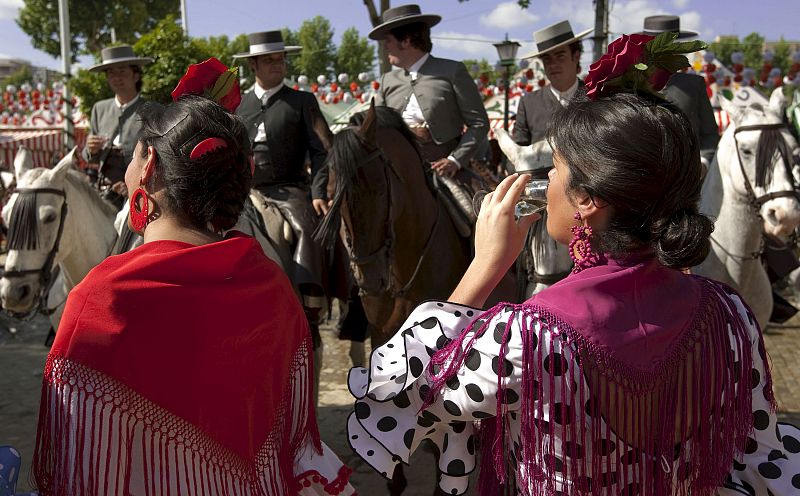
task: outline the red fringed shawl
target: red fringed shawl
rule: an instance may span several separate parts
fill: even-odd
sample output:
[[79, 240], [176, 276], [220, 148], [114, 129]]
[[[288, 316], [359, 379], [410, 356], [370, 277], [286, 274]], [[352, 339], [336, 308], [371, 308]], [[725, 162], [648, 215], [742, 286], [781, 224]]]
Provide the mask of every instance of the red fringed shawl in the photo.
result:
[[[505, 394], [506, 382], [498, 375], [497, 417], [482, 423], [482, 461], [480, 491], [483, 496], [498, 494], [507, 471], [520, 473], [521, 494], [549, 495], [556, 493], [556, 460], [569, 460], [569, 475], [562, 494], [606, 494], [606, 488], [580, 481], [599, 481], [613, 473], [621, 482], [631, 479], [641, 494], [658, 496], [678, 494], [713, 495], [731, 469], [734, 457], [742, 453], [752, 428], [751, 392], [753, 384], [753, 346], [763, 356], [766, 375], [765, 396], [775, 405], [761, 334], [752, 343], [745, 320], [757, 326], [751, 312], [741, 316], [730, 299], [736, 292], [709, 279], [688, 276], [659, 264], [651, 254], [620, 261], [612, 260], [570, 276], [520, 305], [501, 304], [480, 315], [467, 330], [478, 329], [471, 337], [467, 331], [433, 356], [429, 369], [432, 395], [457, 373], [475, 340], [486, 331], [493, 316], [511, 309], [500, 353], [502, 361], [507, 351], [506, 339], [514, 321], [522, 321], [523, 356], [521, 420], [522, 455], [518, 466], [508, 467], [505, 458], [509, 446]], [[552, 421], [562, 415], [554, 398], [543, 398], [545, 381], [549, 381], [549, 391], [557, 391], [554, 366], [549, 373], [543, 367], [542, 347], [535, 344], [545, 336], [571, 351], [577, 363], [571, 380], [587, 382], [591, 397], [575, 398], [575, 422]], [[619, 443], [615, 452], [648, 461], [632, 472], [624, 465], [602, 459], [608, 449], [595, 443], [612, 438], [612, 428]], [[568, 438], [591, 448], [591, 455], [575, 453]], [[554, 437], [562, 439], [561, 452], [555, 451]], [[606, 424], [590, 420], [599, 412]], [[561, 396], [567, 395], [566, 380], [562, 379]]]
[[311, 395], [312, 380], [311, 345], [307, 322], [287, 278], [252, 238], [237, 234], [220, 242], [199, 246], [172, 241], [150, 242], [128, 253], [105, 259], [70, 294], [57, 336], [46, 364], [33, 473], [41, 495], [75, 495], [136, 494], [223, 494], [254, 495], [295, 494], [293, 461], [310, 436], [317, 450], [321, 450]]

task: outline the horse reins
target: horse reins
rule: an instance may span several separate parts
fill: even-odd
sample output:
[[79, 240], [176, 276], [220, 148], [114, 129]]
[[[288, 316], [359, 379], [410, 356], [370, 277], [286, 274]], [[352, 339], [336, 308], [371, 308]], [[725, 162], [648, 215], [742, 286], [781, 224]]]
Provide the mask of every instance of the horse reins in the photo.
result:
[[[396, 277], [391, 270], [393, 255], [393, 249], [396, 237], [394, 229], [394, 211], [391, 192], [391, 183], [387, 170], [390, 170], [399, 181], [404, 181], [393, 165], [380, 148], [376, 148], [360, 161], [356, 168], [356, 170], [377, 159], [381, 162], [387, 187], [388, 212], [385, 222], [386, 236], [383, 245], [369, 254], [361, 256], [356, 255], [349, 231], [345, 241], [350, 257], [351, 264], [359, 266], [369, 264], [382, 255], [384, 255], [388, 272], [388, 276], [384, 286], [378, 289], [383, 292], [388, 293], [393, 297], [403, 297], [414, 283], [420, 271], [423, 262], [431, 247], [439, 223], [441, 207], [437, 198], [436, 203], [437, 210], [435, 220], [411, 277], [401, 288], [397, 289], [398, 282]], [[362, 286], [359, 291], [365, 294], [371, 293]], [[344, 225], [347, 231], [346, 222]]]
[[[47, 316], [53, 314], [58, 307], [47, 308], [47, 298], [55, 280], [52, 272], [53, 266], [63, 232], [68, 209], [65, 191], [53, 188], [19, 188], [14, 191], [20, 195], [32, 195], [36, 196], [41, 193], [54, 194], [63, 197], [64, 200], [62, 204], [58, 230], [54, 243], [49, 252], [42, 267], [38, 269], [31, 269], [3, 271], [2, 278], [18, 278], [33, 274], [39, 274], [40, 289], [39, 304], [32, 310], [24, 314], [17, 314], [4, 309], [3, 311], [15, 318], [24, 319], [32, 318], [37, 312]], [[11, 238], [11, 231], [22, 229], [23, 226], [9, 226], [9, 238]], [[32, 226], [24, 226], [30, 228]]]

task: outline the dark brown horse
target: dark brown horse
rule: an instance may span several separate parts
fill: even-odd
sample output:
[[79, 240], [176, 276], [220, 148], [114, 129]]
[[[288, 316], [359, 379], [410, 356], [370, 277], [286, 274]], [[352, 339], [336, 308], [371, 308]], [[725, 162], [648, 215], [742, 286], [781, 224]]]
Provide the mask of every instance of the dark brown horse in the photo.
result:
[[386, 107], [373, 108], [353, 118], [354, 124], [336, 134], [329, 155], [330, 178], [335, 186], [332, 208], [320, 227], [320, 233], [327, 242], [331, 242], [339, 232], [348, 252], [368, 320], [375, 330], [371, 338], [373, 348], [381, 345], [396, 332], [415, 306], [428, 299], [447, 299], [469, 264], [469, 241], [458, 234], [441, 200], [429, 185], [430, 167], [421, 158], [413, 135], [396, 112]]

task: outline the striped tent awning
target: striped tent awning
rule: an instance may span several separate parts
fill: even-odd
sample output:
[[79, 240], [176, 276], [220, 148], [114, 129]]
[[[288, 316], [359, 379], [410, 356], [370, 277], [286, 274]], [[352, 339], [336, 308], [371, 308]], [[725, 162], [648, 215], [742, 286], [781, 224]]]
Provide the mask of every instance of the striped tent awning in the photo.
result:
[[[62, 138], [63, 128], [58, 127], [36, 128], [4, 127], [0, 125], [0, 167], [9, 168], [13, 167], [14, 158], [20, 146], [26, 146], [32, 153], [34, 167], [50, 167], [53, 163], [54, 158], [60, 158], [62, 151]], [[88, 129], [83, 128], [75, 128], [75, 142], [80, 149], [85, 142]]]

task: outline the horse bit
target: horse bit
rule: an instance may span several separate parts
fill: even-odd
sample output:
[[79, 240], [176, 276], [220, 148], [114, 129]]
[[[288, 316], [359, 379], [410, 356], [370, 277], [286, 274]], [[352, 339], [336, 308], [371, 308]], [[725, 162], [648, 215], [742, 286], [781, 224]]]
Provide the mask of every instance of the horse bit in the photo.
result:
[[[38, 305], [29, 312], [22, 314], [5, 310], [2, 311], [15, 318], [26, 320], [35, 316], [37, 312], [43, 315], [48, 316], [54, 313], [59, 305], [52, 308], [47, 308], [47, 298], [55, 280], [52, 269], [61, 239], [68, 210], [65, 191], [53, 188], [19, 188], [14, 191], [20, 195], [31, 194], [35, 196], [41, 193], [55, 194], [64, 198], [61, 208], [59, 226], [55, 240], [42, 267], [38, 269], [12, 270], [3, 272], [2, 277], [7, 278], [19, 278], [31, 274], [39, 274], [40, 290]], [[12, 229], [20, 230], [20, 226], [16, 226]]]
[[383, 258], [388, 275], [376, 291], [363, 287], [367, 285], [360, 284], [359, 293], [374, 296], [387, 293], [394, 297], [401, 297], [405, 295], [415, 281], [424, 260], [431, 247], [433, 238], [439, 223], [441, 207], [437, 198], [436, 202], [437, 208], [436, 218], [411, 276], [405, 285], [398, 289], [399, 282], [391, 270], [393, 255], [393, 249], [396, 237], [394, 229], [394, 211], [391, 193], [391, 184], [387, 170], [390, 170], [399, 181], [404, 181], [390, 161], [378, 146], [357, 164], [356, 171], [374, 160], [379, 159], [382, 165], [387, 189], [388, 212], [385, 222], [386, 235], [383, 245], [367, 255], [360, 256], [356, 255], [352, 240], [352, 236], [348, 231], [346, 223], [342, 223], [346, 230], [345, 243], [350, 256], [351, 265], [360, 266], [371, 263], [379, 258]]

